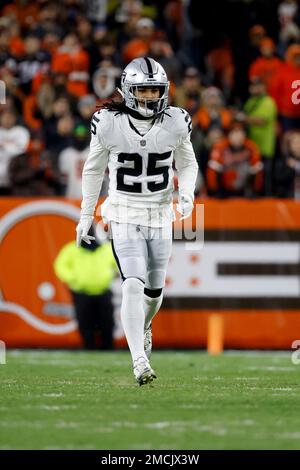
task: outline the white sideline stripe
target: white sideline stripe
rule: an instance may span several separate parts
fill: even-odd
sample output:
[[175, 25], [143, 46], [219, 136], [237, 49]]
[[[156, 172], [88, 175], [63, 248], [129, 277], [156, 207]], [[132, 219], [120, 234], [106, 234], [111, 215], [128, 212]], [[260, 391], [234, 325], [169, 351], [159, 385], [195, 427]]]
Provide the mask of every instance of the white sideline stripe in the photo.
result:
[[63, 396], [63, 393], [59, 392], [61, 393], [46, 393], [42, 394], [43, 396], [48, 397], [59, 397]]
[[16, 304], [11, 302], [6, 302], [0, 301], [0, 312], [10, 313], [18, 316], [29, 325], [38, 330], [46, 333], [55, 335], [60, 334], [64, 334], [69, 333], [77, 329], [77, 323], [73, 320], [63, 324], [51, 324], [44, 321], [38, 318], [22, 306]]
[[292, 366], [285, 366], [287, 367], [281, 366], [247, 366], [246, 369], [248, 370], [255, 371], [259, 370], [272, 371], [293, 371], [296, 369]]
[[280, 439], [295, 439], [299, 440], [300, 438], [300, 432], [288, 432], [279, 435], [275, 437], [278, 437]]

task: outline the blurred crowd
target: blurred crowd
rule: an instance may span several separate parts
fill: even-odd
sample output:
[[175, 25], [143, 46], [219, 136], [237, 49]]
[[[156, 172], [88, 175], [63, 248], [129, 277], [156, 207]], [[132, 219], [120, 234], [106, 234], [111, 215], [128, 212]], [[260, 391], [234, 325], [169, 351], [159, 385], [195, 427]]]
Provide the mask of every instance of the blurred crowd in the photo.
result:
[[[170, 80], [170, 104], [184, 108], [191, 114], [193, 122], [192, 141], [200, 170], [197, 188], [197, 195], [211, 197], [261, 197], [300, 198], [300, 5], [298, 0], [243, 0], [203, 3], [196, 0], [72, 0], [46, 1], [48, 0], [1, 2], [0, 31], [0, 172], [0, 195], [31, 196], [63, 196], [81, 199], [81, 172], [88, 153], [90, 134], [90, 120], [98, 105], [112, 98], [119, 83], [122, 69], [135, 57], [149, 55], [162, 64]], [[106, 176], [101, 194], [106, 196], [108, 184]]]

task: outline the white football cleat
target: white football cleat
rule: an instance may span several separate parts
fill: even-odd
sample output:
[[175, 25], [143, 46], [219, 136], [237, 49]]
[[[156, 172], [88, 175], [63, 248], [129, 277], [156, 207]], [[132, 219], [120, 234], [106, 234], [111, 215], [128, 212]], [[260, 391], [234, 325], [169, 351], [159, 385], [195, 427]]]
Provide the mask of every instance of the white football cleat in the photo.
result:
[[152, 326], [150, 323], [150, 325], [144, 332], [144, 347], [145, 353], [148, 359], [149, 360], [150, 360], [152, 349]]
[[140, 386], [146, 384], [151, 383], [156, 376], [155, 372], [154, 371], [151, 367], [149, 361], [143, 357], [139, 357], [138, 359], [134, 361], [133, 366], [133, 370], [136, 380]]

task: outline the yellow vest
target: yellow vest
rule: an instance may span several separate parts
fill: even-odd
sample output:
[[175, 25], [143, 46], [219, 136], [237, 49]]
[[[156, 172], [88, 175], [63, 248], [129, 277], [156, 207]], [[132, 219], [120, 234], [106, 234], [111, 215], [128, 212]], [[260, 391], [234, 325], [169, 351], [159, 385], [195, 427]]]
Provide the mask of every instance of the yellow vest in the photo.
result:
[[76, 292], [81, 292], [90, 295], [96, 295], [101, 294], [108, 290], [115, 275], [117, 270], [116, 263], [112, 251], [110, 243], [106, 242], [93, 251], [81, 247], [77, 247], [75, 242], [71, 241], [62, 248], [54, 262], [54, 269], [56, 274], [59, 279], [67, 284], [70, 289]]

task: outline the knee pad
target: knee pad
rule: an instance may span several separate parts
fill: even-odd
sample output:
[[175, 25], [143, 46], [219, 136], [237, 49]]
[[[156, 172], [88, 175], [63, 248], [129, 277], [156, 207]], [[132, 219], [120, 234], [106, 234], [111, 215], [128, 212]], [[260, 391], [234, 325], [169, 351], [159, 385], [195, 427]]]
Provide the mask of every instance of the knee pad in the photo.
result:
[[122, 290], [125, 294], [125, 292], [129, 295], [140, 295], [144, 290], [144, 284], [140, 279], [132, 277], [133, 278], [126, 278], [122, 285]]

